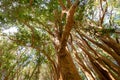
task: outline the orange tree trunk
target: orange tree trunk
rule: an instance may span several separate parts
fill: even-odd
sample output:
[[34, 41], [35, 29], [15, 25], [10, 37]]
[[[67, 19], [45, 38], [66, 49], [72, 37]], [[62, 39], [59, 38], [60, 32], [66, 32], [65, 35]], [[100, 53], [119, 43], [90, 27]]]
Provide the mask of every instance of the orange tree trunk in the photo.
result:
[[67, 50], [68, 49], [63, 48], [65, 49], [62, 48], [59, 52], [58, 57], [58, 61], [60, 72], [61, 79], [58, 80], [81, 80], [81, 79], [76, 67], [75, 68], [75, 64], [73, 62], [72, 58], [70, 54]]
[[[62, 15], [67, 14], [66, 15], [66, 24], [63, 26], [62, 27], [64, 28], [62, 33], [60, 33], [61, 35], [61, 37], [58, 36], [58, 39], [60, 39], [59, 42], [60, 42], [60, 46], [58, 50], [59, 50], [58, 53], [58, 64], [60, 72], [60, 78], [62, 78], [58, 80], [81, 80], [81, 79], [77, 70], [74, 63], [73, 62], [72, 58], [70, 54], [67, 50], [66, 48], [69, 35], [70, 35], [70, 32], [74, 24], [74, 13], [76, 12], [76, 8], [78, 7], [80, 1], [79, 0], [75, 0], [75, 2], [71, 5], [69, 9], [67, 9], [63, 3], [63, 2], [62, 0], [58, 0], [60, 5], [62, 9]], [[61, 19], [60, 17], [61, 21], [63, 17], [61, 15]]]

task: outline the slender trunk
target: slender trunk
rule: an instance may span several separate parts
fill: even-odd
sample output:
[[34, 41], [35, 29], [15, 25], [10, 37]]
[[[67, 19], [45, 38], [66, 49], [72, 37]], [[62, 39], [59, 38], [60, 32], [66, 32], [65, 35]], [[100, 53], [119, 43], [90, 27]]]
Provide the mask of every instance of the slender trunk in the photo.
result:
[[110, 47], [120, 56], [120, 44], [119, 44], [113, 39], [109, 37], [104, 37], [106, 38], [101, 38], [101, 39], [104, 43]]
[[94, 44], [98, 46], [98, 47], [102, 49], [110, 55], [116, 60], [119, 65], [120, 65], [120, 56], [119, 56], [108, 46], [104, 44], [99, 43], [91, 39], [87, 36], [83, 34], [82, 33], [83, 36]]
[[[109, 70], [106, 66], [104, 65], [108, 65], [109, 67], [110, 68], [117, 73], [120, 74], [120, 67], [112, 62], [113, 61], [109, 60], [105, 57], [100, 54], [93, 49], [83, 37], [83, 39], [86, 44], [94, 54], [99, 58], [96, 60]], [[110, 72], [111, 71], [109, 71], [109, 72]]]
[[[109, 80], [105, 78], [105, 77], [99, 69], [98, 67], [101, 67], [97, 65], [97, 63], [95, 62], [96, 60], [94, 59], [95, 58], [90, 55], [90, 53], [80, 44], [78, 45], [85, 52], [85, 55], [87, 55], [89, 60], [90, 60], [91, 63], [90, 65], [91, 65], [100, 80]], [[101, 69], [101, 68], [100, 69]]]
[[78, 54], [79, 54], [76, 49], [73, 45], [73, 44], [69, 42], [69, 43], [75, 52], [74, 54], [77, 62], [81, 69], [84, 73], [86, 76], [88, 80], [95, 80], [95, 78], [90, 71], [85, 65], [83, 60], [80, 58]]
[[75, 54], [77, 61], [77, 62], [82, 70], [86, 76], [88, 80], [95, 80], [94, 76], [92, 75], [90, 71], [85, 65], [81, 59], [77, 54]]

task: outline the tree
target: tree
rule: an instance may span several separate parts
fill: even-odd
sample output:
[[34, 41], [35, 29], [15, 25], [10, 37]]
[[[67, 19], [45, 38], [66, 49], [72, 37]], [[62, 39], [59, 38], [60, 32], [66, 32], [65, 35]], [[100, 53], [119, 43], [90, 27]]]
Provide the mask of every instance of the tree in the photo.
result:
[[[119, 5], [117, 0], [112, 3], [109, 3], [113, 0], [95, 0], [97, 1], [91, 0], [25, 0], [13, 1], [15, 0], [6, 1], [2, 0], [0, 5], [1, 5], [0, 11], [1, 29], [1, 53], [0, 51], [1, 56], [1, 60], [6, 62], [1, 62], [0, 68], [3, 72], [0, 76], [5, 80], [14, 80], [12, 79], [19, 80], [26, 79], [35, 80], [40, 79], [47, 80], [86, 80], [84, 79], [93, 80], [120, 80], [120, 54], [119, 48], [120, 50], [119, 37], [119, 24], [118, 20], [115, 16], [119, 16], [119, 12], [114, 9], [119, 9]], [[5, 30], [11, 28], [12, 30], [14, 26], [16, 32], [12, 31], [14, 33], [10, 34], [6, 33]], [[45, 75], [42, 78], [41, 75]]]

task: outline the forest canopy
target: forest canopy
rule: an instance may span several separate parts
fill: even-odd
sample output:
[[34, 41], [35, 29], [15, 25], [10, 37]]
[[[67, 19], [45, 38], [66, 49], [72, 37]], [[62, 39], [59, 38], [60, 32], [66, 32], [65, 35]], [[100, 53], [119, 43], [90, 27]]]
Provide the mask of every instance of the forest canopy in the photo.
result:
[[120, 80], [120, 0], [0, 0], [0, 80]]

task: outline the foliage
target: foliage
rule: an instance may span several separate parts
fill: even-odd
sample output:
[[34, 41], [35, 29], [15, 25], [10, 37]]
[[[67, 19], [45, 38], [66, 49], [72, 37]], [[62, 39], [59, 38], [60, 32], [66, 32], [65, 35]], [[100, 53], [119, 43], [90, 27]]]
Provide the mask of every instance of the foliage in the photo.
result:
[[[119, 0], [79, 0], [80, 2], [73, 17], [73, 24], [69, 34], [65, 34], [65, 37], [68, 36], [68, 40], [64, 39], [64, 34], [66, 29], [67, 22], [68, 16], [67, 12], [62, 15], [63, 9], [59, 1], [62, 1], [65, 6], [68, 10], [71, 9], [70, 4], [68, 4], [68, 0], [1, 0], [0, 3], [0, 70], [1, 74], [0, 75], [1, 79], [8, 80], [58, 80], [59, 74], [59, 64], [58, 66], [59, 58], [59, 51], [62, 49], [61, 46], [67, 50], [65, 51], [72, 56], [72, 61], [74, 62], [75, 66], [79, 72], [79, 75], [82, 76], [82, 80], [88, 79], [93, 80], [120, 80], [120, 49], [119, 38], [120, 30], [119, 32], [120, 23], [119, 18], [120, 20], [120, 14], [119, 10], [120, 10]], [[5, 32], [5, 30], [9, 30], [15, 28], [17, 32], [13, 31], [9, 32]], [[75, 4], [73, 3], [78, 0], [72, 0], [71, 4]], [[62, 39], [64, 40], [62, 43]]]

